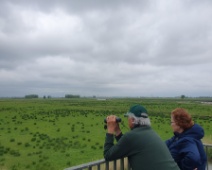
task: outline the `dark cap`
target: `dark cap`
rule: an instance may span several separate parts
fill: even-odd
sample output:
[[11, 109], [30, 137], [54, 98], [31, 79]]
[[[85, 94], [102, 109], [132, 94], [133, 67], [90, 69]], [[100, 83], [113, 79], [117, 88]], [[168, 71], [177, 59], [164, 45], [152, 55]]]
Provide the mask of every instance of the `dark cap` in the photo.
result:
[[143, 106], [139, 105], [135, 105], [131, 107], [130, 108], [130, 109], [126, 115], [125, 113], [125, 116], [129, 116], [129, 114], [133, 114], [137, 117], [149, 118], [148, 117], [147, 111]]

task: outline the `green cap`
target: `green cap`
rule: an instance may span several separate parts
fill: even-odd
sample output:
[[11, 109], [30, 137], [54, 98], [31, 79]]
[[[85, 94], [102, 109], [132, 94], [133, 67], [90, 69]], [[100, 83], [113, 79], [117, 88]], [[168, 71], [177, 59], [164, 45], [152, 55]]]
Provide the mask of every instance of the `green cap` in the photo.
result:
[[127, 114], [125, 114], [125, 116], [129, 116], [129, 114], [133, 114], [137, 117], [149, 118], [148, 117], [147, 111], [143, 106], [139, 105], [135, 105], [131, 107]]

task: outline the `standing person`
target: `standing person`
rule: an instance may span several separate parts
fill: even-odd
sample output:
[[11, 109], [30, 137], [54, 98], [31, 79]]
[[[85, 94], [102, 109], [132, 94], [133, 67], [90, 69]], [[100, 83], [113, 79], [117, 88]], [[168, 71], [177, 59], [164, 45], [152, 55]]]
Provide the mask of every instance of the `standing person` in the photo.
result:
[[[147, 111], [142, 105], [136, 105], [131, 107], [129, 111], [126, 115], [128, 118], [128, 124], [131, 130], [123, 135], [119, 126], [119, 123], [115, 122], [117, 117], [115, 115], [111, 115], [107, 117], [107, 130], [105, 142], [104, 147], [104, 156], [106, 161], [114, 160], [125, 157], [128, 157], [129, 163], [133, 170], [175, 170], [179, 170], [178, 166], [177, 166], [164, 142], [161, 139], [152, 129], [150, 124], [150, 120], [148, 116]], [[114, 144], [114, 135], [117, 142], [117, 144]]]
[[203, 145], [201, 141], [201, 140], [204, 136], [204, 131], [202, 127], [197, 124], [194, 124], [190, 115], [185, 109], [181, 108], [177, 108], [171, 112], [171, 126], [173, 130], [174, 134], [174, 136], [170, 139], [166, 141], [166, 143], [170, 151], [172, 156], [177, 163], [181, 170], [191, 170], [195, 169], [200, 170], [205, 170], [207, 160]]

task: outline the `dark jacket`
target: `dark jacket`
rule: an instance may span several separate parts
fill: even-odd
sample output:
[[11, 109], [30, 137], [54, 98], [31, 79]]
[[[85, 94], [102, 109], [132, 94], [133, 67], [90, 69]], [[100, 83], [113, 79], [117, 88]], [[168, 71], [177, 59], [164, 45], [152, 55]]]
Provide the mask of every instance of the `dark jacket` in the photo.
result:
[[166, 141], [166, 143], [170, 151], [172, 156], [177, 163], [181, 170], [192, 170], [196, 168], [199, 170], [205, 170], [206, 164], [206, 160], [207, 162], [206, 156], [203, 145], [201, 141], [204, 135], [204, 131], [202, 127], [197, 124], [194, 124], [191, 128], [187, 130], [180, 134], [178, 133], [174, 133], [174, 136], [170, 139]]
[[106, 137], [104, 147], [104, 156], [106, 160], [115, 160], [124, 157], [128, 157], [129, 162], [132, 168], [132, 170], [157, 170], [155, 169], [162, 170], [179, 170], [178, 166], [177, 165], [171, 155], [168, 149], [165, 144], [157, 134], [153, 131], [151, 127], [146, 127], [142, 126], [144, 127], [137, 127], [128, 132], [123, 135], [121, 135], [116, 138], [118, 142], [114, 146], [114, 136], [111, 134], [106, 133]]

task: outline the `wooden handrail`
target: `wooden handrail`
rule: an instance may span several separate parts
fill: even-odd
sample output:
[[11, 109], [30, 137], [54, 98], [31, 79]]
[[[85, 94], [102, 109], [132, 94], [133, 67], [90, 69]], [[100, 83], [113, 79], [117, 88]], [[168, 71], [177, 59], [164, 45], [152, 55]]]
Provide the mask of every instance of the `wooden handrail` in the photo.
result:
[[64, 169], [65, 170], [82, 170], [86, 169], [91, 170], [103, 170], [101, 169], [109, 170], [113, 169], [114, 170], [130, 170], [130, 166], [128, 162], [128, 159], [126, 158], [121, 158], [121, 159], [110, 161], [105, 161], [105, 159], [103, 159], [87, 163], [79, 165]]
[[[79, 165], [64, 169], [65, 170], [82, 170], [86, 169], [91, 170], [103, 170], [101, 169], [110, 170], [130, 170], [131, 168], [130, 166], [127, 158], [120, 158], [122, 159], [111, 161], [105, 161], [105, 159], [103, 159], [87, 163]], [[205, 151], [206, 149], [206, 154], [208, 154], [208, 148], [212, 148], [212, 144], [205, 144], [204, 142]], [[209, 165], [207, 160], [207, 163], [206, 170], [209, 170]]]

